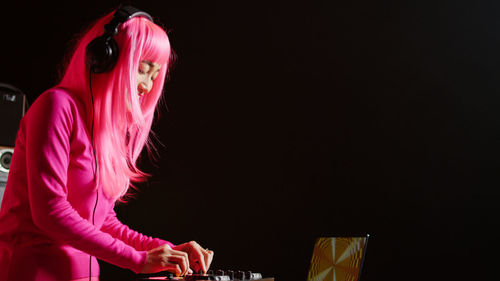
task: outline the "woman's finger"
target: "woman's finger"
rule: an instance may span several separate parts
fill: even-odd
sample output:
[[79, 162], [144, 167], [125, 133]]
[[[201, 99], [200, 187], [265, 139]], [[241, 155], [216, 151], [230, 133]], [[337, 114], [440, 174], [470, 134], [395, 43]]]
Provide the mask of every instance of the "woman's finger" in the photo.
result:
[[206, 253], [205, 250], [203, 250], [199, 244], [194, 241], [192, 241], [189, 243], [191, 247], [190, 256], [190, 260], [195, 262], [200, 268], [195, 268], [195, 271], [199, 271], [201, 269], [205, 274], [207, 270], [206, 263], [206, 256], [205, 258]]
[[175, 264], [169, 263], [171, 264], [166, 264], [162, 269], [162, 271], [165, 270], [175, 274], [177, 276], [181, 276], [182, 271], [181, 267], [177, 264]]
[[210, 267], [212, 260], [213, 260], [214, 252], [210, 250], [207, 249], [205, 250], [207, 254], [205, 257], [205, 261], [206, 269], [208, 270]]
[[177, 273], [175, 274], [179, 274], [181, 276], [185, 276], [189, 269], [189, 261], [188, 261], [186, 256], [182, 254], [172, 254], [168, 256], [167, 257], [167, 262], [164, 266], [169, 267], [171, 265], [175, 265], [179, 267], [179, 272]]

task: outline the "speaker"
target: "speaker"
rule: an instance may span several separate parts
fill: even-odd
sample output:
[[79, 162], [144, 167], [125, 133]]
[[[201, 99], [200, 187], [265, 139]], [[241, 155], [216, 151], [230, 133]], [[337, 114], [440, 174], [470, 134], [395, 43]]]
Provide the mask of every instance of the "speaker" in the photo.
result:
[[3, 201], [3, 196], [6, 184], [5, 182], [0, 182], [0, 206], [1, 208], [2, 199]]
[[8, 175], [18, 129], [21, 119], [27, 108], [27, 102], [26, 97], [20, 90], [13, 86], [8, 84], [0, 83], [0, 207], [2, 201]]
[[12, 147], [4, 147], [0, 146], [0, 207], [3, 197], [3, 195], [5, 188], [12, 158], [13, 152], [14, 151]]
[[19, 127], [20, 121], [25, 112], [27, 105], [26, 97], [20, 90], [8, 84], [0, 83], [0, 146], [14, 147], [17, 134]]

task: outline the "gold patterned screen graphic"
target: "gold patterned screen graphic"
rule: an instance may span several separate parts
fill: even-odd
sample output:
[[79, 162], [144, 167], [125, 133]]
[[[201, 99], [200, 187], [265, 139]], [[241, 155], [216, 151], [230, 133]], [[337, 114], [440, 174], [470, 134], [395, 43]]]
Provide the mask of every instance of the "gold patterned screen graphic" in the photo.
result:
[[358, 279], [365, 249], [366, 241], [367, 237], [323, 237], [317, 239], [315, 244], [312, 258], [307, 280], [310, 281], [357, 281]]

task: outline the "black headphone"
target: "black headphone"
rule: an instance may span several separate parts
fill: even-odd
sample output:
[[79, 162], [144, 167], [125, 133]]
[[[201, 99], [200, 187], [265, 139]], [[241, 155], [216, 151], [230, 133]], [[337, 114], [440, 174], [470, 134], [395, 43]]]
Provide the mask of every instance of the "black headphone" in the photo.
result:
[[86, 50], [85, 59], [87, 67], [94, 73], [102, 73], [110, 71], [116, 63], [119, 53], [119, 49], [117, 43], [113, 38], [118, 32], [119, 25], [135, 17], [144, 17], [153, 22], [152, 17], [147, 13], [134, 7], [127, 5], [118, 8], [114, 14], [112, 19], [105, 27], [104, 34], [94, 39], [87, 45]]

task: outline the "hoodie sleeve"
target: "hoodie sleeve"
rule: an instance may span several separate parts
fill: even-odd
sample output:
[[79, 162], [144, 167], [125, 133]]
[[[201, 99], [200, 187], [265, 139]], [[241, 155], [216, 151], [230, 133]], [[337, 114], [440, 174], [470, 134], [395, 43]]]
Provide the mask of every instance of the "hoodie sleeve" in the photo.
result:
[[120, 240], [133, 247], [139, 251], [147, 251], [163, 245], [167, 244], [171, 247], [175, 246], [170, 242], [157, 238], [153, 238], [142, 234], [129, 228], [129, 227], [123, 224], [117, 217], [115, 211], [111, 209], [105, 220], [101, 230], [110, 234], [114, 237]]

